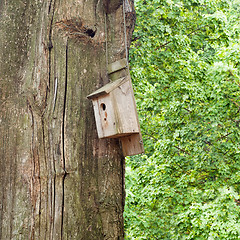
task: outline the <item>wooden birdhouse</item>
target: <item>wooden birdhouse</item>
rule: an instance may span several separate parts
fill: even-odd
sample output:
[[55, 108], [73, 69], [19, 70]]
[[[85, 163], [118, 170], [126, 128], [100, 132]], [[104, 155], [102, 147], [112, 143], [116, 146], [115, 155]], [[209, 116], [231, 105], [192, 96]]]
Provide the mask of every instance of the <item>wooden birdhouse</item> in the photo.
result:
[[117, 138], [130, 135], [132, 134], [139, 133], [138, 119], [135, 113], [134, 100], [131, 93], [131, 87], [130, 83], [126, 77], [124, 77], [108, 84], [93, 93], [88, 96], [89, 99], [92, 99], [94, 110], [98, 134], [99, 138]]
[[[99, 138], [118, 138], [122, 141], [123, 151], [125, 156], [138, 154], [143, 152], [143, 148], [138, 118], [135, 101], [133, 93], [130, 76], [129, 74], [126, 76], [118, 79], [114, 81], [109, 83], [87, 96], [87, 98], [91, 99], [93, 104], [94, 112], [96, 123], [98, 135]], [[113, 66], [114, 72], [119, 71], [119, 67], [115, 69]]]

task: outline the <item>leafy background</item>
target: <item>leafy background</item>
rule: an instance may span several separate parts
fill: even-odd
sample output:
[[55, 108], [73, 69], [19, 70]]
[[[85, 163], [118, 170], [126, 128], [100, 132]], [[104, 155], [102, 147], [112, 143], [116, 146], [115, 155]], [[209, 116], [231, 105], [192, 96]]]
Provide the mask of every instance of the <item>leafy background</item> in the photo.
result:
[[145, 155], [127, 158], [126, 177], [126, 193], [125, 220], [126, 239], [164, 239], [168, 240], [187, 239], [205, 240], [222, 239], [226, 240], [240, 239], [240, 129], [240, 45], [239, 41], [240, 25], [240, 0], [235, 0], [135, 0], [137, 20], [130, 53], [130, 60], [131, 72], [145, 147]]

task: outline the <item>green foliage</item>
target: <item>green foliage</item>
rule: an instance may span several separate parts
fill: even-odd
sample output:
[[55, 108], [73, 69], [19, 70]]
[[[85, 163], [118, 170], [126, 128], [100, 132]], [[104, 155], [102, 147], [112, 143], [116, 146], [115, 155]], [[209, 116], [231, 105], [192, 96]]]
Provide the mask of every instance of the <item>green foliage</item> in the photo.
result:
[[240, 76], [239, 66], [240, 62], [240, 46], [239, 42], [240, 22], [240, 1], [200, 0], [152, 0], [144, 1], [136, 0], [137, 23], [131, 53], [131, 60], [130, 64], [144, 141], [146, 155], [127, 158], [126, 185], [127, 195], [125, 213], [126, 239], [194, 239], [198, 240], [213, 239], [240, 239], [240, 208], [238, 204], [240, 191], [240, 125]]

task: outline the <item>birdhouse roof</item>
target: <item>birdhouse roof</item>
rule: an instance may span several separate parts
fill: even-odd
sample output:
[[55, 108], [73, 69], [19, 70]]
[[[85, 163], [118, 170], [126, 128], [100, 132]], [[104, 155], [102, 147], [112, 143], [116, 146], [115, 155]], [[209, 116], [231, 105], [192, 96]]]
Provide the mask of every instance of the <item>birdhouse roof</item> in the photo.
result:
[[107, 84], [101, 88], [95, 91], [86, 97], [89, 99], [93, 99], [98, 97], [104, 95], [108, 94], [115, 89], [120, 86], [128, 80], [127, 77], [122, 77], [124, 78], [121, 78], [115, 81], [111, 82]]

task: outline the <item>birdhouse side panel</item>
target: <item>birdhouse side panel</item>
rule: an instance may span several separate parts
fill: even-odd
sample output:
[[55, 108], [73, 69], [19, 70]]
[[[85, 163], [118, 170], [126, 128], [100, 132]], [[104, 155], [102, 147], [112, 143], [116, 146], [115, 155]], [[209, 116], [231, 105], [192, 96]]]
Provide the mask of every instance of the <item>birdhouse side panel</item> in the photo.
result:
[[135, 100], [132, 91], [132, 87], [130, 81], [127, 81], [112, 92], [113, 96], [117, 105], [118, 113], [117, 115], [119, 124], [121, 127], [121, 132], [126, 134], [125, 135], [129, 134], [138, 133], [139, 133], [140, 129], [139, 130], [138, 118], [137, 113], [135, 107]]
[[92, 100], [93, 106], [95, 119], [96, 125], [98, 136], [99, 138], [103, 138], [104, 136], [104, 135], [102, 127], [101, 120], [99, 112], [99, 108], [98, 99], [94, 99]]

